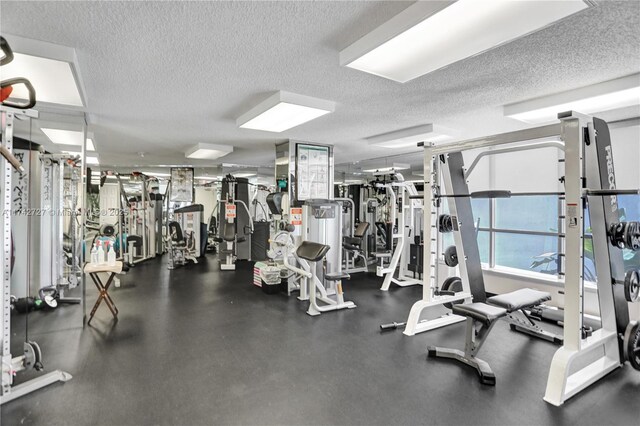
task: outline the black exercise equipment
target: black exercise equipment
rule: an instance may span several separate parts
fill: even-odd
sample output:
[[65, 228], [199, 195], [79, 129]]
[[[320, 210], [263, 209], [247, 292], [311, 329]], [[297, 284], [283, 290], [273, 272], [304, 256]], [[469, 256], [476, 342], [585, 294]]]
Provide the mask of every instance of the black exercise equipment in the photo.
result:
[[282, 198], [284, 194], [283, 192], [274, 192], [267, 195], [266, 199], [267, 205], [272, 215], [282, 215]]
[[475, 302], [477, 303], [459, 304], [452, 307], [453, 314], [460, 315], [466, 317], [466, 338], [464, 351], [459, 350], [432, 346], [428, 346], [428, 357], [436, 357], [454, 359], [476, 369], [479, 375], [481, 383], [489, 385], [495, 385], [495, 376], [488, 363], [475, 357], [485, 340], [497, 320], [512, 312], [531, 308], [551, 299], [551, 295], [549, 293], [527, 288], [501, 295], [488, 298], [486, 303]]
[[455, 245], [450, 245], [452, 246], [447, 247], [444, 252], [444, 261], [447, 266], [451, 267], [455, 267], [457, 266], [459, 262], [458, 261], [457, 250]]
[[[449, 277], [444, 281], [438, 294], [439, 295], [448, 295], [452, 296], [456, 294], [455, 293], [463, 291], [463, 287], [461, 278], [456, 276], [452, 276], [454, 277]], [[463, 299], [449, 303], [444, 303], [444, 306], [451, 310], [453, 305], [463, 303]]]
[[40, 299], [44, 302], [44, 306], [51, 309], [55, 309], [58, 306], [59, 294], [57, 289], [54, 285], [49, 287], [44, 287], [40, 289], [38, 295]]
[[3, 53], [4, 56], [0, 60], [0, 66], [2, 66], [6, 65], [12, 61], [14, 57], [13, 54], [12, 50], [4, 37], [0, 36], [0, 48]]
[[629, 222], [622, 222], [611, 224], [609, 231], [609, 236], [611, 244], [621, 249], [628, 249], [636, 251], [640, 248], [640, 222], [634, 221]]
[[316, 262], [323, 259], [330, 249], [330, 246], [313, 242], [307, 241], [303, 241], [297, 249], [296, 251], [296, 255], [301, 258], [312, 262]]
[[624, 337], [624, 346], [625, 358], [633, 368], [640, 371], [640, 324], [636, 321], [631, 321], [627, 326]]
[[[36, 105], [36, 93], [34, 87], [28, 79], [20, 77], [0, 81], [0, 93], [2, 93], [2, 105], [18, 109], [29, 109]], [[14, 87], [21, 84], [26, 87], [28, 94], [28, 99], [26, 103], [19, 103], [8, 101], [7, 100], [12, 92]], [[5, 38], [0, 36], [0, 48], [4, 55], [0, 61], [0, 67], [9, 64], [14, 58], [13, 52]]]
[[640, 301], [640, 271], [637, 269], [633, 269], [626, 272], [625, 276], [624, 285], [624, 289], [625, 299], [629, 302], [634, 303]]
[[454, 230], [453, 219], [451, 215], [447, 214], [440, 214], [438, 218], [438, 231], [442, 233], [449, 233], [453, 231]]

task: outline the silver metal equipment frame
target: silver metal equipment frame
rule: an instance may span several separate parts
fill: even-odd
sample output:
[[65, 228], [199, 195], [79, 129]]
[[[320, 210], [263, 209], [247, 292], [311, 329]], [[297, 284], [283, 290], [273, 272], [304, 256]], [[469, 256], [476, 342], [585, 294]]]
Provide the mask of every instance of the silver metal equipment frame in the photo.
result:
[[[405, 181], [401, 173], [393, 173], [396, 181], [383, 185], [386, 189], [392, 201], [390, 206], [392, 229], [395, 227], [396, 216], [398, 219], [397, 234], [392, 232], [392, 239], [397, 240], [390, 263], [386, 268], [382, 267], [377, 267], [376, 274], [384, 277], [383, 283], [380, 290], [384, 291], [388, 291], [392, 283], [402, 287], [417, 285], [422, 285], [423, 281], [415, 278], [408, 275], [407, 268], [410, 256], [410, 240], [411, 232], [416, 233], [412, 228], [414, 223], [415, 213], [416, 209], [422, 209], [422, 200], [412, 198], [419, 194], [413, 183]], [[401, 210], [398, 215], [396, 208], [396, 196], [394, 188], [398, 188], [399, 194], [401, 201]], [[394, 277], [399, 266], [397, 277]], [[407, 225], [407, 215], [410, 218]]]
[[[2, 191], [2, 231], [3, 239], [2, 262], [2, 301], [0, 314], [2, 318], [1, 365], [0, 405], [59, 381], [65, 382], [73, 378], [70, 374], [60, 370], [56, 370], [28, 381], [16, 386], [12, 386], [14, 374], [24, 369], [25, 355], [13, 358], [10, 352], [11, 324], [10, 316], [11, 268], [11, 219], [12, 213], [11, 186], [12, 166], [5, 159], [0, 159], [0, 163], [2, 167], [0, 179]], [[27, 118], [38, 118], [38, 112], [34, 110], [18, 110], [1, 106], [0, 111], [0, 116], [2, 131], [2, 146], [9, 152], [13, 152], [14, 117], [21, 116]]]

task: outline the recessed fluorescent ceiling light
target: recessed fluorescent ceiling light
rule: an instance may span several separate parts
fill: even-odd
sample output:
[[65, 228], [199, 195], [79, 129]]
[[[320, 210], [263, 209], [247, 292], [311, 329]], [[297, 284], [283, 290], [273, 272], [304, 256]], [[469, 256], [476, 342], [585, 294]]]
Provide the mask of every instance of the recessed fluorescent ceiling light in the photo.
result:
[[87, 156], [86, 159], [86, 163], [89, 165], [99, 165], [99, 162], [98, 157], [94, 156]]
[[403, 83], [461, 60], [478, 54], [538, 30], [588, 7], [588, 2], [580, 0], [552, 1], [522, 1], [500, 0], [485, 1], [473, 0], [452, 1], [418, 1], [385, 23], [340, 52], [340, 65], [345, 66]]
[[255, 176], [258, 174], [254, 172], [236, 172], [238, 173], [233, 173], [231, 174], [235, 177], [239, 177], [244, 178]]
[[417, 148], [417, 142], [444, 142], [453, 138], [450, 134], [452, 132], [432, 124], [428, 124], [404, 129], [367, 138], [368, 144], [386, 148], [401, 148], [413, 146]]
[[[80, 107], [84, 106], [75, 50], [73, 48], [11, 35], [5, 35], [14, 52], [14, 60], [0, 69], [0, 76], [2, 80], [17, 77], [27, 78], [32, 84], [36, 92], [36, 101]], [[28, 99], [27, 89], [22, 85], [17, 85], [11, 97], [22, 99]]]
[[260, 130], [272, 132], [281, 132], [297, 126], [334, 111], [335, 107], [335, 103], [330, 101], [296, 94], [283, 91], [279, 91], [238, 118], [236, 122], [240, 128]]
[[200, 143], [186, 151], [185, 155], [187, 158], [198, 159], [216, 159], [224, 156], [234, 151], [232, 146]]
[[504, 106], [504, 115], [528, 123], [542, 123], [556, 120], [559, 113], [572, 110], [580, 113], [591, 114], [629, 106], [640, 105], [640, 73], [632, 75], [582, 88]]
[[394, 164], [393, 166], [387, 167], [383, 167], [372, 169], [368, 169], [362, 171], [369, 173], [382, 172], [389, 172], [401, 170], [406, 170], [410, 168], [410, 164]]
[[168, 173], [160, 173], [145, 171], [140, 172], [143, 173], [145, 175], [156, 177], [169, 177], [172, 176]]
[[[82, 142], [84, 137], [84, 132], [80, 131], [64, 130], [60, 129], [42, 128], [43, 133], [55, 144], [67, 145], [82, 146]], [[95, 151], [95, 147], [91, 138], [87, 138], [87, 151]]]

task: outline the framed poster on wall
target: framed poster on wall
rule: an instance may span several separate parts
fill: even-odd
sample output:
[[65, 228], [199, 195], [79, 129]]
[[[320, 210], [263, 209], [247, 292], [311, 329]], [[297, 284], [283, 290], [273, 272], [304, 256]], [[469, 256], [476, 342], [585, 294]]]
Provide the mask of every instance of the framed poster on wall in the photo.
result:
[[192, 203], [194, 196], [194, 168], [171, 168], [171, 185], [170, 202], [187, 202]]
[[296, 168], [297, 200], [302, 201], [309, 199], [330, 199], [330, 147], [326, 146], [298, 144], [296, 146]]

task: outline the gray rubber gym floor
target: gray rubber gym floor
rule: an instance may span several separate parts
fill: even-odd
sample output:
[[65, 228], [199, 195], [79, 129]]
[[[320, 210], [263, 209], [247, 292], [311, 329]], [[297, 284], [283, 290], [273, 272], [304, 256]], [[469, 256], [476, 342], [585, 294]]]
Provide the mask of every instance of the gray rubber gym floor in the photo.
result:
[[[640, 425], [640, 373], [626, 365], [558, 409], [542, 401], [549, 365], [556, 346], [509, 331], [505, 322], [495, 327], [479, 355], [491, 364], [497, 377], [497, 387], [481, 386], [474, 371], [449, 361], [426, 359], [427, 344], [456, 347], [463, 346], [464, 323], [408, 338], [399, 331], [380, 334], [379, 323], [404, 320], [412, 303], [420, 297], [421, 288], [394, 288], [388, 293], [379, 292], [380, 279], [371, 274], [358, 276], [345, 284], [346, 295], [358, 305], [356, 309], [329, 313], [313, 318], [305, 314], [306, 304], [282, 294], [267, 295], [251, 284], [252, 273], [248, 263], [236, 272], [219, 272], [214, 256], [209, 256], [203, 263], [168, 272], [164, 261], [156, 260], [134, 267], [122, 280], [122, 286], [110, 292], [121, 313], [116, 324], [106, 306], [101, 306], [91, 327], [73, 328], [67, 323], [79, 306], [63, 306], [52, 312], [38, 312], [29, 316], [30, 338], [39, 341], [45, 355], [45, 368], [62, 368], [74, 376], [66, 384], [56, 384], [2, 406], [1, 424], [143, 425], [150, 424], [194, 425], [199, 424], [278, 424], [287, 425], [318, 424], [407, 425], [422, 424], [455, 425], [472, 424], [511, 425], [515, 424]], [[20, 350], [24, 316], [14, 316], [14, 352]], [[97, 295], [92, 283], [87, 284], [88, 311]]]

